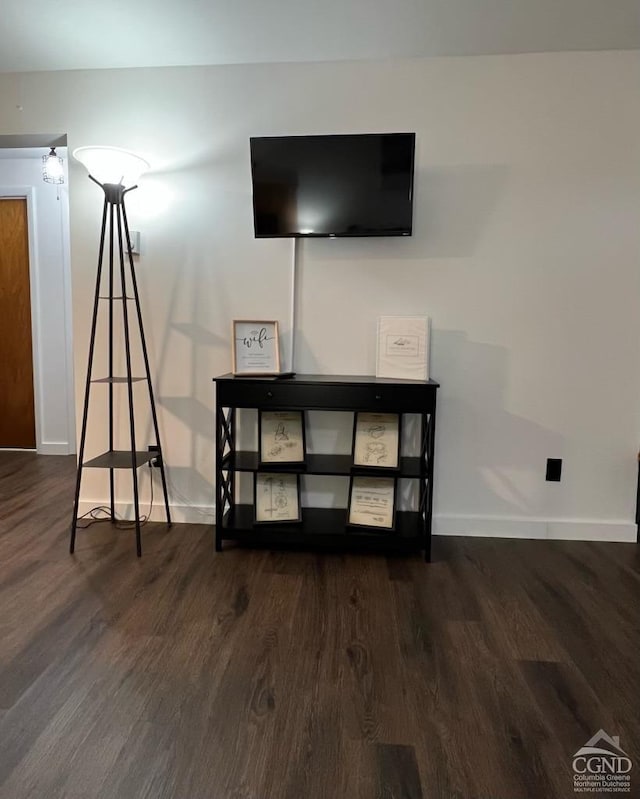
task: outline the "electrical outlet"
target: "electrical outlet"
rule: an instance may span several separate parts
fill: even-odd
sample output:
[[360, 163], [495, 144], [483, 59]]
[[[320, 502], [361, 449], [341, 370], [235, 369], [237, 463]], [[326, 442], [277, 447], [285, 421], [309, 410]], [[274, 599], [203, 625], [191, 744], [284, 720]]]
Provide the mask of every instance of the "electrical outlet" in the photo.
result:
[[[161, 467], [161, 456], [162, 455], [158, 454], [158, 456], [153, 458], [149, 461], [149, 467]], [[148, 452], [154, 452], [159, 453], [159, 448], [158, 445], [149, 445]]]
[[546, 476], [546, 481], [552, 481], [559, 482], [561, 481], [562, 463], [562, 459], [556, 459], [550, 458], [547, 459]]

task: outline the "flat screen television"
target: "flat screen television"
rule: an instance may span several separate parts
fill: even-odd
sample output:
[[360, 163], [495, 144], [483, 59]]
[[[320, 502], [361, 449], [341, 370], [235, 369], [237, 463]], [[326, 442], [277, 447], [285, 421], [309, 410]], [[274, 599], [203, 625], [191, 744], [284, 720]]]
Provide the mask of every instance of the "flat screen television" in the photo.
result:
[[411, 236], [412, 231], [413, 180], [415, 141], [415, 133], [385, 133], [379, 134], [324, 135], [250, 138], [255, 236], [260, 238], [301, 237]]

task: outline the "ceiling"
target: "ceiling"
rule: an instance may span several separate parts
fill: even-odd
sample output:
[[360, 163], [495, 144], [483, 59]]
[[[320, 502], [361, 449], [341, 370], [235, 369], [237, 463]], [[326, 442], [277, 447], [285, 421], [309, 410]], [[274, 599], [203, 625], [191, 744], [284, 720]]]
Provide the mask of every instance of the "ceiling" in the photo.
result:
[[106, 2], [79, 0], [3, 0], [0, 21], [0, 72], [129, 67], [365, 59], [445, 55], [466, 55], [583, 50], [640, 49], [640, 2], [634, 0], [110, 0]]

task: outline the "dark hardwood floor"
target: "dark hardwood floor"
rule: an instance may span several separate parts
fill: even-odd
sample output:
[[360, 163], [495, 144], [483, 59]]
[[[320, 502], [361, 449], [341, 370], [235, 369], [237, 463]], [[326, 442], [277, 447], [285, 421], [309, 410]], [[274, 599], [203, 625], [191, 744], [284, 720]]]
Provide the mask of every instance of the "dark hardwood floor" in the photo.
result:
[[211, 527], [187, 525], [144, 527], [144, 558], [136, 559], [133, 534], [101, 523], [78, 533], [76, 555], [68, 555], [68, 528], [73, 496], [74, 459], [0, 452], [0, 798], [13, 799], [463, 799], [549, 799], [575, 796], [571, 756], [600, 728], [615, 736], [634, 761], [631, 795], [640, 795], [640, 559], [635, 545], [436, 538], [432, 565], [415, 558], [231, 550], [214, 554]]

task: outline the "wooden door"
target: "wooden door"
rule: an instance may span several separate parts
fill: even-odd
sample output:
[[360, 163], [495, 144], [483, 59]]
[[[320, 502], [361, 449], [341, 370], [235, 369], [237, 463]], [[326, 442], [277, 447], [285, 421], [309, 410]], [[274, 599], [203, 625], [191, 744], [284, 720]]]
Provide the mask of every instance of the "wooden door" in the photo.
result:
[[29, 269], [27, 206], [25, 198], [0, 199], [0, 447], [36, 448], [31, 318], [31, 299]]

